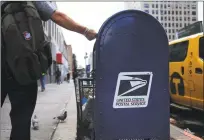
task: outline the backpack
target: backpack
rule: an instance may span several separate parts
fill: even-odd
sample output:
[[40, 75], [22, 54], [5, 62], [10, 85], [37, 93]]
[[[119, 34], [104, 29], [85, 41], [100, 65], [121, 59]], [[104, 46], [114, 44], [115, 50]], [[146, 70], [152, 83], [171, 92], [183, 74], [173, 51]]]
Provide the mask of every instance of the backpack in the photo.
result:
[[51, 43], [48, 39], [44, 33], [42, 21], [35, 6], [33, 2], [25, 1], [20, 2], [8, 2], [2, 5], [3, 8], [1, 22], [1, 28], [2, 34], [1, 38], [4, 42], [5, 48], [4, 46], [5, 60], [12, 74], [12, 77], [21, 85], [27, 85], [37, 81], [40, 77], [42, 73], [46, 73], [48, 69], [52, 64]]

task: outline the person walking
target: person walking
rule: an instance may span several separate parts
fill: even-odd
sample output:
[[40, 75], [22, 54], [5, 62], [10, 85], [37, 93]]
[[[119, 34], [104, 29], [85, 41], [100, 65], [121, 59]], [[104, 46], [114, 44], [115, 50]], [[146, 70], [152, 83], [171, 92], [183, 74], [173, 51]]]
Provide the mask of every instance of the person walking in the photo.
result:
[[61, 72], [58, 67], [55, 74], [56, 76], [56, 81], [59, 86], [61, 82]]
[[41, 92], [44, 92], [45, 90], [45, 73], [42, 73], [41, 77], [40, 78], [41, 88]]
[[[10, 135], [10, 140], [30, 140], [30, 136], [31, 118], [33, 114], [36, 105], [37, 95], [38, 89], [37, 80], [31, 83], [23, 85], [19, 83], [16, 79], [16, 75], [12, 74], [15, 70], [7, 63], [12, 63], [12, 61], [7, 61], [8, 58], [6, 53], [3, 52], [8, 52], [8, 47], [11, 49], [16, 49], [6, 45], [6, 44], [13, 43], [15, 38], [14, 36], [19, 37], [17, 33], [13, 33], [11, 37], [6, 35], [5, 31], [13, 30], [17, 30], [20, 28], [10, 28], [8, 30], [4, 28], [8, 26], [2, 26], [1, 35], [3, 31], [4, 32], [1, 36], [1, 47], [3, 51], [1, 51], [2, 55], [1, 64], [2, 74], [1, 81], [2, 79], [1, 86], [1, 108], [2, 106], [7, 95], [8, 95], [11, 103], [11, 110], [10, 114], [12, 129]], [[45, 21], [52, 20], [53, 22], [66, 29], [80, 34], [86, 37], [90, 41], [96, 38], [97, 34], [94, 30], [88, 28], [76, 22], [66, 14], [60, 11], [55, 7], [54, 7], [50, 1], [31, 1], [33, 2], [25, 1], [1, 1], [1, 19], [5, 20], [8, 19], [3, 17], [8, 16], [4, 13], [9, 12], [5, 10], [10, 8], [10, 17], [17, 20], [7, 20], [7, 22], [2, 22], [2, 24], [7, 24], [13, 25], [14, 23], [17, 25], [21, 24], [21, 22], [16, 22], [19, 18], [14, 18], [19, 16], [24, 18], [31, 19], [24, 16], [27, 11], [21, 7], [25, 5], [25, 4], [29, 4], [33, 3], [34, 7], [29, 10], [36, 9], [38, 10], [35, 12], [31, 12], [28, 14], [36, 14], [32, 16], [40, 16], [41, 20]], [[32, 38], [32, 34], [27, 31], [22, 33], [23, 36], [21, 41], [27, 42], [27, 44], [24, 43], [23, 45], [30, 45], [30, 40], [32, 43], [32, 39], [38, 39], [36, 38]], [[26, 63], [27, 69], [34, 70], [30, 68], [31, 63]], [[30, 23], [33, 27], [39, 24], [41, 22], [37, 22], [34, 24]], [[40, 29], [42, 25], [40, 25], [39, 28], [32, 28], [35, 30]], [[20, 53], [16, 51], [11, 53]], [[21, 79], [25, 79], [23, 78], [25, 77], [17, 78]], [[42, 32], [35, 32], [40, 34]], [[15, 9], [11, 8], [15, 7]], [[21, 13], [24, 12], [24, 14]], [[18, 27], [24, 27], [23, 26]]]
[[67, 82], [70, 83], [70, 72], [68, 72], [67, 75]]

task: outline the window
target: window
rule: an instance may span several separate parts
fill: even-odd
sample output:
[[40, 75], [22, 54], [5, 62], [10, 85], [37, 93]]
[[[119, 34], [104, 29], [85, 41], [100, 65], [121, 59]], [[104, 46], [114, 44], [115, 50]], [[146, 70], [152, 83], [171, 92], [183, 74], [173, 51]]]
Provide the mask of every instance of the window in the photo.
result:
[[176, 15], [178, 15], [178, 11], [176, 11]]
[[172, 26], [174, 26], [174, 23], [172, 23]]
[[196, 17], [192, 17], [192, 21], [196, 21]]
[[164, 8], [167, 8], [165, 3]]
[[169, 61], [172, 62], [179, 62], [184, 61], [187, 55], [188, 50], [188, 46], [189, 42], [187, 41], [183, 41], [185, 42], [182, 42], [175, 44], [169, 46], [169, 50], [170, 56], [168, 57], [170, 57]]
[[161, 20], [163, 20], [163, 17], [161, 17]]
[[166, 22], [167, 18], [167, 17], [165, 16], [164, 18]]
[[196, 5], [192, 5], [192, 9], [196, 9]]
[[171, 24], [169, 22], [169, 27], [171, 27]]
[[149, 13], [149, 10], [145, 10], [146, 13]]
[[171, 29], [169, 29], [169, 33], [171, 33]]
[[156, 4], [156, 8], [158, 8], [158, 4]]
[[176, 23], [176, 27], [178, 27], [178, 23]]
[[164, 12], [165, 16], [167, 12], [165, 10]]
[[174, 15], [174, 11], [172, 11], [172, 15]]
[[158, 14], [158, 10], [156, 10], [156, 14]]
[[176, 21], [178, 21], [178, 17], [176, 17]]
[[165, 27], [167, 27], [167, 23], [165, 23]]
[[192, 15], [196, 15], [196, 11], [192, 11]]
[[179, 13], [181, 16], [182, 12], [182, 11], [180, 11]]
[[204, 37], [201, 37], [199, 40], [199, 57], [203, 59], [204, 61]]
[[182, 17], [180, 17], [180, 21], [182, 21]]
[[153, 15], [155, 13], [153, 9], [152, 12]]
[[154, 4], [152, 4], [152, 8], [154, 8]]
[[145, 3], [144, 6], [145, 8], [149, 8], [149, 4]]
[[169, 35], [169, 39], [171, 39], [171, 35]]
[[182, 23], [180, 23], [180, 27], [182, 27]]
[[184, 15], [186, 15], [186, 11], [184, 11]]
[[170, 15], [170, 11], [168, 11], [169, 16]]

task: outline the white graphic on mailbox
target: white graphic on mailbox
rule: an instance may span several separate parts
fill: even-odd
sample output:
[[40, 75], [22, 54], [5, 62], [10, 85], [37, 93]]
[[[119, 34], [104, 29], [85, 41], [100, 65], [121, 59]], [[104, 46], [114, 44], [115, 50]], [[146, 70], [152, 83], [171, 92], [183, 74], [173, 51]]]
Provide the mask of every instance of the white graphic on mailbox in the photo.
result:
[[148, 104], [151, 87], [153, 74], [151, 73], [153, 72], [122, 72], [118, 74], [118, 78], [116, 87], [114, 99], [113, 104], [113, 108], [138, 108], [147, 107]]

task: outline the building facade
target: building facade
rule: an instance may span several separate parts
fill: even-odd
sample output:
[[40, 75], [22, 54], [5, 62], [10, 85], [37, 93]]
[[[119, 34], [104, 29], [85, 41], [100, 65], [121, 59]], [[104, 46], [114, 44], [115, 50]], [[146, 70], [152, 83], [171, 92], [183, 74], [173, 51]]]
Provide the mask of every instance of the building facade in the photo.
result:
[[197, 21], [198, 19], [198, 2], [194, 1], [164, 1], [144, 2], [130, 2], [126, 1], [125, 4], [125, 9], [134, 9], [141, 10], [152, 15], [153, 16], [161, 23], [165, 30], [169, 39], [169, 41], [176, 39], [176, 33], [179, 29], [184, 28], [184, 27]]
[[[57, 67], [59, 67], [61, 71], [62, 75], [62, 79], [67, 73], [69, 68], [68, 65], [68, 54], [66, 50], [65, 41], [64, 37], [62, 33], [61, 27], [56, 24], [51, 20], [47, 20], [49, 21], [43, 22], [44, 30], [45, 34], [47, 35], [51, 42], [52, 46], [51, 51], [52, 49], [52, 55], [53, 63], [49, 70], [48, 70], [47, 74], [47, 78], [46, 82], [48, 83], [52, 83], [55, 82], [55, 72]], [[57, 53], [61, 53], [62, 55], [62, 64], [58, 64], [56, 58], [57, 60], [56, 55]], [[52, 2], [53, 5], [57, 7], [56, 2]]]
[[65, 42], [66, 49], [68, 56], [68, 65], [69, 69], [68, 70], [70, 74], [71, 77], [72, 75], [72, 68], [73, 70], [72, 65], [73, 67], [72, 61], [73, 63], [72, 57], [73, 55], [72, 50], [72, 46], [71, 45], [67, 45]]

